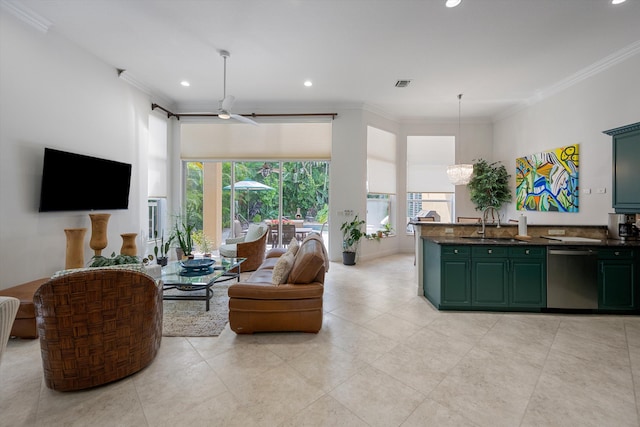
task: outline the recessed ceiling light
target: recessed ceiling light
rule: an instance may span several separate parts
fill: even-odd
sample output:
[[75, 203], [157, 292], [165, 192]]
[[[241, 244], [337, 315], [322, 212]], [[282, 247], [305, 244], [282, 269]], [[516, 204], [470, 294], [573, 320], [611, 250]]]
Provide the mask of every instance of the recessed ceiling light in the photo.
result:
[[307, 87], [311, 87], [313, 85], [312, 81], [308, 80], [307, 79], [304, 83], [304, 86]]
[[463, 0], [446, 0], [445, 6], [449, 8], [452, 8], [458, 6], [461, 2]]
[[190, 85], [191, 84], [187, 81], [181, 81], [181, 83], [180, 84], [185, 87], [189, 87]]
[[611, 4], [615, 5], [620, 4], [625, 2], [627, 0], [611, 0]]

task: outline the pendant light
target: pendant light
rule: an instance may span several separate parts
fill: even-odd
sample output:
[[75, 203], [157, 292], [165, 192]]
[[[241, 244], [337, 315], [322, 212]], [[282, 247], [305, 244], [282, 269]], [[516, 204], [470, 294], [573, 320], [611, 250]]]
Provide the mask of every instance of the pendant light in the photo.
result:
[[[468, 184], [470, 180], [473, 173], [473, 164], [455, 164], [447, 167], [447, 174], [450, 182], [454, 185], [464, 185]], [[459, 106], [458, 129], [458, 138], [456, 142], [456, 147], [461, 140], [461, 101], [463, 94], [458, 94]]]

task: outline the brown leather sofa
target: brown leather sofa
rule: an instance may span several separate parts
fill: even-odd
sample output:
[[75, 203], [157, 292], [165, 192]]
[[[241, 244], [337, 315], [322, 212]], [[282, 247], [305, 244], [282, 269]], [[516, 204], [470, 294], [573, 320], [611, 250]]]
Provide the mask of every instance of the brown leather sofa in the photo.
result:
[[231, 329], [238, 334], [248, 334], [256, 332], [295, 331], [316, 333], [322, 328], [324, 278], [328, 263], [325, 256], [326, 251], [320, 238], [311, 235], [302, 242], [296, 255], [286, 283], [278, 285], [272, 284], [273, 270], [280, 257], [286, 251], [278, 247], [269, 251], [264, 261], [248, 280], [230, 285], [228, 292], [229, 298], [229, 321]]

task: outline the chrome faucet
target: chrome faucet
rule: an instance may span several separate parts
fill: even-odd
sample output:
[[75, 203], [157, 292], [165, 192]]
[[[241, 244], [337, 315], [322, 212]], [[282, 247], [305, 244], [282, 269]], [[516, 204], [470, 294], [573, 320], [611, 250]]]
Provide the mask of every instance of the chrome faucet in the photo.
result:
[[487, 213], [492, 209], [495, 213], [497, 217], [497, 225], [496, 229], [501, 227], [500, 220], [500, 215], [498, 210], [493, 206], [488, 206], [483, 210], [481, 220], [482, 226], [482, 230], [478, 232], [478, 234], [485, 235], [485, 229]]

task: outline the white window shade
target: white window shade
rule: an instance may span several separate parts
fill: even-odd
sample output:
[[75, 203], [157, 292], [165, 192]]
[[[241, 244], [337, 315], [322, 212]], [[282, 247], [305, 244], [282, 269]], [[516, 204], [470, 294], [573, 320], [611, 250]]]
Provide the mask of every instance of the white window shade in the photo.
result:
[[368, 193], [396, 194], [396, 135], [373, 127], [367, 127], [367, 189]]
[[452, 192], [456, 189], [449, 180], [447, 173], [447, 167], [455, 162], [455, 136], [407, 136], [407, 192], [413, 193], [428, 192]]
[[167, 197], [168, 154], [167, 151], [167, 124], [165, 120], [154, 115], [149, 115], [149, 134], [148, 157], [148, 197], [155, 198], [162, 198]]
[[251, 126], [240, 123], [181, 123], [181, 159], [188, 160], [227, 159], [260, 160], [264, 159], [301, 160], [305, 159], [326, 160], [331, 159], [332, 123], [262, 123], [258, 126]]

